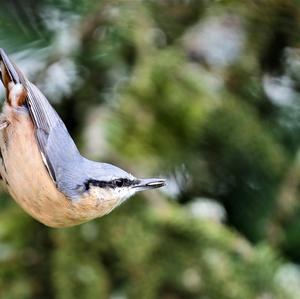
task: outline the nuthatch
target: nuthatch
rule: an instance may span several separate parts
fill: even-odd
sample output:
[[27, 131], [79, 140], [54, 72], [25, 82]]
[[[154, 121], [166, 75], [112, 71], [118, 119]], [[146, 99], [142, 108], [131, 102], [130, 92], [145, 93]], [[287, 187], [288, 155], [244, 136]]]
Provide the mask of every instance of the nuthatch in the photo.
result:
[[8, 57], [4, 51], [0, 48], [1, 79], [6, 90], [6, 98], [0, 118], [0, 174], [11, 195], [21, 207], [37, 220], [51, 227], [67, 227], [82, 223], [109, 213], [128, 198], [139, 191], [162, 187], [166, 184], [164, 179], [139, 179], [119, 168], [110, 164], [91, 161], [81, 155], [58, 114], [38, 88], [28, 80]]

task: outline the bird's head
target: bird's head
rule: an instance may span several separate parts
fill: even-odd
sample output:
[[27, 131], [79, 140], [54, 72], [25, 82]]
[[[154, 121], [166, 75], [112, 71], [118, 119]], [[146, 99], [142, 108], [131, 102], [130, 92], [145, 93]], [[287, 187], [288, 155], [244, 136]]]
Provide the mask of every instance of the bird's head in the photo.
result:
[[157, 178], [140, 179], [135, 177], [129, 173], [113, 165], [105, 163], [98, 163], [96, 168], [95, 162], [90, 161], [94, 164], [91, 169], [92, 173], [88, 174], [88, 179], [84, 183], [84, 188], [85, 192], [90, 192], [88, 193], [93, 194], [100, 200], [115, 200], [117, 203], [117, 205], [123, 202], [137, 192], [159, 188], [165, 185], [166, 183], [165, 179]]

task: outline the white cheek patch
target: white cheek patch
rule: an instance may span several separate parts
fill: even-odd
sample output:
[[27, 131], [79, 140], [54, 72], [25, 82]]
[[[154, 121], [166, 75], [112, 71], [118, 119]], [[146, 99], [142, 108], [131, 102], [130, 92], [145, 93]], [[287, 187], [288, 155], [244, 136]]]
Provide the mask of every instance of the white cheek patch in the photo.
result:
[[94, 197], [97, 198], [98, 201], [107, 201], [114, 200], [115, 197], [114, 194], [111, 192], [112, 191], [106, 188], [92, 187], [89, 189], [89, 193]]
[[118, 194], [119, 200], [121, 204], [123, 202], [130, 197], [135, 194], [134, 190], [133, 190], [130, 188], [117, 188], [116, 191]]
[[131, 188], [107, 188], [91, 187], [89, 191], [89, 193], [99, 201], [115, 201], [117, 206], [123, 202], [135, 193]]

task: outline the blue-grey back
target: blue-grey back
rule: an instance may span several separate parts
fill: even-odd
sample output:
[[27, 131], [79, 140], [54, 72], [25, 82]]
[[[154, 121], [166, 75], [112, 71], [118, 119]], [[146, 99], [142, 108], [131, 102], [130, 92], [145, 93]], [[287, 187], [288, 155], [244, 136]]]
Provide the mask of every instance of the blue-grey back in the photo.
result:
[[58, 189], [68, 197], [75, 200], [80, 197], [84, 191], [85, 183], [89, 180], [108, 181], [122, 177], [127, 177], [131, 178], [131, 175], [119, 168], [111, 164], [95, 162], [82, 157], [78, 150], [65, 125], [59, 116], [43, 94], [39, 90], [35, 85], [29, 82], [29, 86], [31, 93], [30, 103], [35, 107], [35, 111], [39, 111], [35, 115], [38, 121], [36, 121], [36, 134], [42, 154], [45, 158], [46, 165], [52, 178], [56, 184]]

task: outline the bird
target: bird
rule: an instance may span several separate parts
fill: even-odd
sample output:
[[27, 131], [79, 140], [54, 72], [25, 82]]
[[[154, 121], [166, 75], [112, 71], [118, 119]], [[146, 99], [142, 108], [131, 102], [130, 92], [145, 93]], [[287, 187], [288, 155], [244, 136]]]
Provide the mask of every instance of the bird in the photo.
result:
[[0, 116], [0, 171], [1, 179], [10, 194], [14, 199], [27, 213], [40, 222], [49, 227], [58, 228], [74, 226], [108, 214], [127, 199], [138, 192], [166, 186], [166, 180], [162, 178], [152, 178], [144, 179], [138, 178], [118, 167], [111, 164], [92, 161], [82, 156], [69, 133], [63, 121], [47, 99], [35, 84], [29, 81], [16, 65], [8, 56], [4, 50], [0, 48], [0, 77], [6, 91], [6, 95]]

